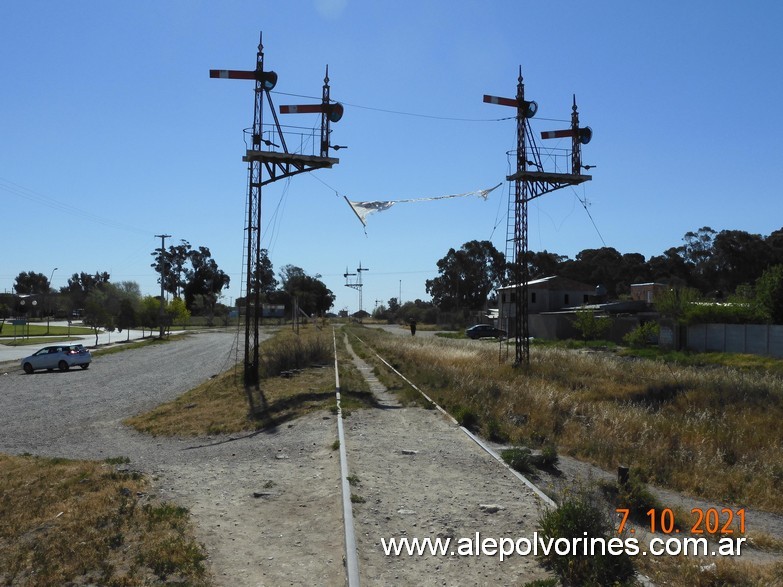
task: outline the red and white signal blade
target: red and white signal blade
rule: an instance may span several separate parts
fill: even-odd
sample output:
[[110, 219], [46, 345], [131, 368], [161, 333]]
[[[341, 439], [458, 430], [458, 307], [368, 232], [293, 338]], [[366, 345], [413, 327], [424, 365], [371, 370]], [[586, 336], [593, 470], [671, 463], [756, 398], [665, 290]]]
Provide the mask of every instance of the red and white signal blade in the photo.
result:
[[574, 135], [573, 129], [564, 129], [566, 130], [548, 131], [541, 132], [541, 139], [564, 138], [573, 137]]
[[210, 78], [235, 79], [245, 79], [252, 80], [256, 79], [256, 71], [230, 70], [210, 70]]
[[280, 105], [280, 113], [283, 114], [310, 113], [319, 113], [323, 112], [322, 104], [316, 104], [312, 105]]
[[518, 107], [518, 100], [514, 99], [499, 97], [488, 95], [483, 95], [483, 102], [488, 103], [502, 105], [513, 107]]

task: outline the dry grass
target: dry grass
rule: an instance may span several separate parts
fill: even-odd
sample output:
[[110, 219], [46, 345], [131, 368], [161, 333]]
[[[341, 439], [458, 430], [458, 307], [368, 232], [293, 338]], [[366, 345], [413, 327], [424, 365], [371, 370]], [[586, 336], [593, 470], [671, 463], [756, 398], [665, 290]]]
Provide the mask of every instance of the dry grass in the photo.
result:
[[4, 585], [45, 587], [69, 584], [99, 584], [109, 587], [133, 585], [184, 584], [196, 586], [210, 584], [202, 562], [206, 558], [202, 548], [194, 541], [189, 527], [187, 510], [159, 502], [147, 493], [147, 483], [141, 475], [128, 472], [117, 472], [115, 466], [108, 463], [39, 458], [30, 456], [14, 457], [0, 454], [0, 582]]
[[[456, 417], [485, 436], [534, 447], [556, 446], [558, 450], [613, 471], [619, 464], [630, 465], [635, 476], [642, 481], [723, 503], [783, 513], [783, 494], [778, 490], [783, 477], [783, 426], [783, 380], [774, 369], [677, 366], [654, 361], [624, 358], [609, 354], [552, 348], [533, 349], [531, 370], [521, 370], [499, 360], [497, 346], [457, 340], [392, 336], [376, 330], [364, 329], [357, 334]], [[739, 564], [725, 560], [703, 568], [713, 562], [673, 557], [637, 557], [636, 564], [657, 583], [709, 587], [723, 585], [760, 586], [783, 586], [783, 564]]]
[[[246, 395], [243, 386], [240, 366], [213, 378], [176, 399], [143, 414], [127, 419], [125, 423], [144, 433], [163, 436], [197, 436], [225, 434], [266, 429], [314, 411], [336, 408], [335, 379], [333, 367], [334, 353], [332, 331], [302, 328], [298, 337], [288, 330], [281, 331], [262, 346], [262, 359], [267, 374], [262, 380], [261, 385], [265, 406], [263, 417], [257, 419], [249, 418]], [[360, 374], [352, 366], [344, 351], [338, 336], [338, 354], [343, 403], [343, 407], [351, 409], [373, 404], [371, 396]], [[284, 370], [291, 376], [283, 377], [277, 375]]]
[[499, 362], [496, 347], [458, 340], [394, 337], [366, 329], [359, 334], [451, 412], [471, 412], [477, 428], [486, 435], [490, 431], [514, 442], [536, 446], [555, 444], [559, 450], [612, 470], [619, 464], [630, 465], [641, 480], [708, 499], [783, 513], [783, 494], [777, 489], [783, 479], [783, 426], [783, 379], [764, 370], [752, 371], [713, 367], [704, 368], [673, 366], [652, 361], [622, 358], [604, 353], [585, 353], [552, 348], [534, 349], [530, 373]]
[[718, 559], [700, 559], [693, 557], [681, 557], [666, 556], [664, 557], [637, 557], [635, 563], [641, 572], [647, 576], [657, 585], [686, 585], [690, 587], [783, 587], [783, 564], [760, 565], [756, 563], [747, 563]]

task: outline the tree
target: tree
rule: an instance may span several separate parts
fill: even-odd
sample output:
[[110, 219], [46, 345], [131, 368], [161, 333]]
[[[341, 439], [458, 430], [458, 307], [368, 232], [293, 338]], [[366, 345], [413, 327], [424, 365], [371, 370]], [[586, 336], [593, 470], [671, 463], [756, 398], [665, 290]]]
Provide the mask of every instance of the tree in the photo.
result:
[[561, 264], [568, 260], [568, 257], [549, 252], [545, 250], [542, 252], [535, 252], [529, 251], [527, 256], [528, 262], [528, 268], [531, 279], [535, 279], [540, 278], [557, 275]]
[[214, 313], [214, 308], [221, 291], [229, 286], [230, 277], [218, 267], [217, 263], [212, 258], [208, 247], [200, 247], [196, 250], [191, 250], [188, 256], [190, 268], [184, 270], [186, 279], [184, 288], [185, 306], [190, 310], [196, 296], [203, 296], [202, 302], [210, 318]]
[[400, 309], [400, 305], [399, 300], [395, 297], [388, 299], [388, 309], [389, 313], [394, 314], [396, 314], [399, 310]]
[[178, 245], [172, 245], [166, 250], [157, 247], [152, 254], [156, 261], [150, 265], [159, 272], [158, 284], [162, 279], [164, 291], [171, 293], [174, 298], [184, 297], [186, 306], [190, 312], [196, 304], [207, 316], [212, 317], [221, 291], [229, 286], [230, 277], [219, 268], [208, 247], [202, 246], [194, 249], [189, 242], [183, 239]]
[[[279, 275], [280, 279], [280, 284], [283, 290], [287, 290], [288, 289], [287, 285], [289, 280], [299, 278], [306, 277], [306, 272], [301, 268], [291, 264], [287, 264], [281, 268]], [[317, 278], [320, 278], [320, 275], [316, 275]]]
[[687, 313], [688, 308], [694, 303], [701, 300], [701, 294], [696, 288], [683, 287], [681, 288], [671, 288], [660, 291], [656, 293], [653, 301], [656, 309], [662, 315], [672, 319], [676, 322], [683, 322]]
[[116, 285], [118, 290], [124, 298], [127, 298], [136, 301], [140, 300], [142, 298], [141, 289], [138, 283], [134, 281], [123, 281]]
[[93, 275], [82, 272], [78, 274], [74, 273], [68, 280], [67, 285], [60, 289], [61, 294], [66, 295], [70, 300], [72, 310], [83, 308], [89, 295], [92, 291], [99, 290], [103, 288], [110, 283], [110, 274], [107, 272], [97, 272]]
[[714, 278], [713, 255], [713, 242], [717, 232], [711, 228], [706, 226], [695, 232], [689, 231], [683, 237], [685, 244], [682, 250], [683, 257], [690, 269], [691, 284], [697, 287], [702, 291], [708, 291]]
[[760, 235], [737, 230], [724, 230], [716, 235], [713, 242], [712, 261], [714, 279], [711, 285], [711, 289], [719, 290], [726, 295], [735, 291], [739, 285], [752, 283], [759, 278], [771, 260], [772, 252], [769, 246]]
[[671, 247], [665, 251], [662, 255], [651, 257], [647, 263], [652, 281], [665, 281], [673, 285], [680, 286], [685, 286], [689, 282], [690, 276], [690, 268], [684, 258], [684, 247]]
[[563, 263], [560, 269], [560, 274], [564, 277], [594, 286], [601, 285], [605, 286], [608, 294], [613, 297], [618, 294], [618, 286], [622, 281], [622, 274], [623, 256], [615, 249], [611, 247], [603, 247], [598, 249], [586, 249], [577, 254], [574, 260], [570, 260]]
[[185, 269], [191, 250], [191, 244], [182, 238], [179, 245], [172, 245], [166, 250], [159, 247], [154, 250], [152, 254], [156, 260], [150, 265], [159, 273], [158, 284], [163, 279], [163, 290], [170, 293], [175, 297], [179, 297], [181, 292], [185, 286]]
[[591, 309], [583, 307], [577, 310], [573, 322], [574, 327], [581, 332], [584, 341], [600, 339], [610, 328], [612, 322], [610, 318], [606, 316], [596, 316], [595, 312]]
[[43, 273], [36, 273], [32, 271], [28, 272], [23, 271], [15, 278], [14, 291], [18, 294], [22, 295], [39, 294], [48, 294], [50, 290], [50, 285], [49, 280]]
[[128, 298], [121, 299], [119, 312], [116, 318], [116, 324], [120, 333], [124, 328], [127, 333], [127, 340], [129, 340], [130, 333], [129, 329], [136, 327], [137, 317], [133, 302]]
[[170, 327], [172, 324], [176, 324], [178, 323], [184, 327], [186, 326], [190, 319], [191, 315], [184, 301], [180, 298], [174, 298], [164, 306], [164, 310], [167, 322], [166, 325]]
[[290, 264], [283, 267], [280, 274], [282, 285], [282, 296], [279, 291], [270, 296], [270, 301], [283, 302], [290, 311], [294, 298], [296, 299], [300, 310], [310, 315], [320, 315], [326, 313], [333, 305], [336, 296], [320, 279], [320, 273], [313, 276], [308, 275], [302, 268]]
[[783, 265], [775, 265], [763, 273], [756, 283], [756, 300], [761, 310], [770, 322], [774, 324], [783, 324]]
[[783, 264], [783, 228], [772, 232], [765, 240], [770, 252], [770, 265], [776, 265]]
[[263, 299], [268, 300], [270, 295], [276, 290], [279, 284], [274, 275], [273, 267], [271, 261], [268, 256], [268, 251], [262, 248], [258, 264], [258, 269], [253, 279], [252, 288], [258, 288]]
[[504, 283], [506, 263], [503, 254], [498, 251], [490, 241], [481, 241], [473, 240], [462, 245], [459, 250], [450, 249], [446, 255], [437, 262], [439, 276], [425, 282], [426, 292], [432, 296], [433, 304], [445, 311], [452, 311], [456, 309], [469, 310], [478, 310], [485, 306], [492, 292]]
[[151, 332], [160, 326], [160, 298], [153, 296], [146, 296], [140, 301], [139, 311], [137, 314], [137, 320], [139, 325], [149, 328]]
[[98, 346], [98, 339], [99, 329], [114, 330], [114, 319], [109, 309], [108, 298], [106, 293], [97, 288], [90, 291], [84, 303], [84, 310], [83, 323], [88, 326], [92, 327], [95, 335], [95, 345]]

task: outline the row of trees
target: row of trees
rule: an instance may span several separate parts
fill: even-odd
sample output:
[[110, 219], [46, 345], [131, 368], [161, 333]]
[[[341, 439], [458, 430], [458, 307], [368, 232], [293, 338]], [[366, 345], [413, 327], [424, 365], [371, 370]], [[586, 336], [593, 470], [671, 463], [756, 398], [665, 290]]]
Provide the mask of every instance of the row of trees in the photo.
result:
[[[41, 304], [22, 304], [20, 299], [13, 314], [29, 314], [36, 311], [41, 315], [79, 315], [85, 324], [94, 328], [97, 336], [98, 329], [123, 331], [133, 328], [147, 328], [151, 330], [177, 323], [185, 323], [191, 316], [182, 299], [176, 298], [167, 302], [162, 307], [158, 296], [142, 296], [139, 285], [134, 281], [111, 282], [109, 272], [99, 272], [93, 274], [82, 272], [73, 275], [59, 292], [53, 292], [49, 286], [49, 281], [44, 275], [33, 272], [22, 272], [16, 277], [15, 291], [20, 296], [27, 295], [37, 297]], [[5, 313], [11, 312], [7, 307]]]
[[[666, 283], [678, 290], [690, 289], [699, 298], [719, 301], [740, 298], [746, 301], [755, 300], [757, 295], [770, 297], [767, 291], [777, 291], [770, 281], [775, 279], [774, 267], [783, 266], [783, 227], [766, 237], [737, 230], [716, 231], [708, 226], [684, 234], [682, 245], [667, 249], [663, 254], [648, 258], [638, 253], [622, 253], [611, 247], [583, 250], [573, 258], [546, 251], [529, 253], [527, 259], [531, 279], [557, 275], [594, 286], [602, 285], [609, 299], [620, 299], [630, 295], [630, 285], [634, 283], [657, 282]], [[432, 303], [442, 312], [479, 310], [494, 302], [495, 289], [513, 282], [513, 268], [507, 264], [503, 254], [489, 241], [474, 240], [464, 244], [458, 249], [451, 248], [437, 264], [438, 276], [425, 282], [426, 290], [432, 297]]]
[[[108, 272], [84, 273], [74, 274], [58, 292], [53, 291], [45, 274], [30, 271], [20, 273], [16, 278], [14, 288], [18, 296], [31, 295], [37, 297], [35, 315], [49, 315], [83, 313], [86, 322], [109, 328], [128, 328], [136, 326], [160, 327], [158, 317], [160, 300], [158, 296], [142, 296], [138, 284], [128, 281], [112, 284]], [[156, 259], [152, 265], [162, 277], [163, 289], [172, 296], [164, 315], [167, 322], [184, 320], [188, 316], [205, 316], [208, 323], [227, 316], [231, 308], [219, 303], [221, 293], [230, 283], [230, 277], [219, 268], [207, 247], [194, 248], [185, 240], [166, 249], [157, 248], [152, 254]], [[262, 302], [285, 306], [289, 314], [295, 300], [301, 310], [309, 315], [324, 315], [333, 305], [336, 296], [321, 280], [319, 275], [309, 275], [302, 268], [290, 264], [282, 267], [277, 278], [267, 252], [263, 250], [258, 272], [251, 281], [251, 288], [258, 288]], [[33, 306], [16, 301], [17, 308], [7, 309], [7, 313], [26, 313]], [[244, 299], [238, 298], [236, 306], [243, 307]]]

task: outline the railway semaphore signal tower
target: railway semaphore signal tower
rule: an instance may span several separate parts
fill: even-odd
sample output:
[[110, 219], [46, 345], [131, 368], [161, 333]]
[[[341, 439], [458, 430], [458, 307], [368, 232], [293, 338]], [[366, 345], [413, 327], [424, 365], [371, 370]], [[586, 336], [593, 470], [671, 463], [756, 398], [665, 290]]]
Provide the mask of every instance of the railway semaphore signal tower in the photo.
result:
[[[321, 121], [319, 151], [317, 155], [289, 151], [285, 137], [292, 134], [283, 130], [274, 107], [271, 94], [279, 79], [276, 73], [265, 69], [262, 37], [260, 37], [255, 70], [210, 70], [210, 78], [251, 80], [255, 82], [253, 126], [250, 130], [250, 146], [242, 160], [248, 163], [248, 186], [246, 234], [245, 331], [244, 362], [244, 385], [251, 415], [255, 417], [262, 415], [265, 410], [265, 401], [260, 389], [259, 360], [259, 329], [262, 312], [261, 295], [258, 278], [261, 274], [262, 249], [261, 218], [262, 186], [275, 181], [313, 170], [330, 168], [340, 160], [329, 156], [329, 150], [337, 147], [329, 145], [330, 133], [330, 123], [339, 121], [343, 113], [343, 105], [331, 101], [327, 66], [322, 95], [322, 103], [313, 105], [281, 106], [280, 113], [321, 113]], [[273, 120], [273, 125], [263, 125], [264, 102], [268, 104]]]
[[536, 114], [538, 107], [535, 101], [526, 101], [521, 66], [518, 78], [516, 99], [484, 95], [483, 102], [516, 108], [517, 143], [516, 156], [516, 172], [506, 178], [514, 183], [514, 224], [513, 235], [507, 235], [508, 240], [513, 240], [513, 256], [511, 260], [515, 290], [514, 312], [515, 365], [529, 366], [528, 284], [530, 277], [528, 258], [528, 202], [547, 193], [569, 186], [577, 185], [592, 179], [590, 175], [582, 175], [581, 146], [588, 143], [593, 135], [590, 127], [580, 127], [575, 95], [573, 101], [571, 127], [563, 130], [542, 132], [541, 139], [571, 137], [570, 169], [546, 171], [529, 122]]
[[[362, 292], [363, 288], [362, 277], [362, 273], [369, 270], [369, 268], [362, 267], [361, 261], [358, 268], [356, 269], [357, 273], [349, 273], [347, 267], [344, 276], [346, 280], [345, 286], [357, 290], [359, 294], [359, 313], [363, 310], [363, 296]], [[357, 280], [349, 280], [349, 277], [357, 277]]]

